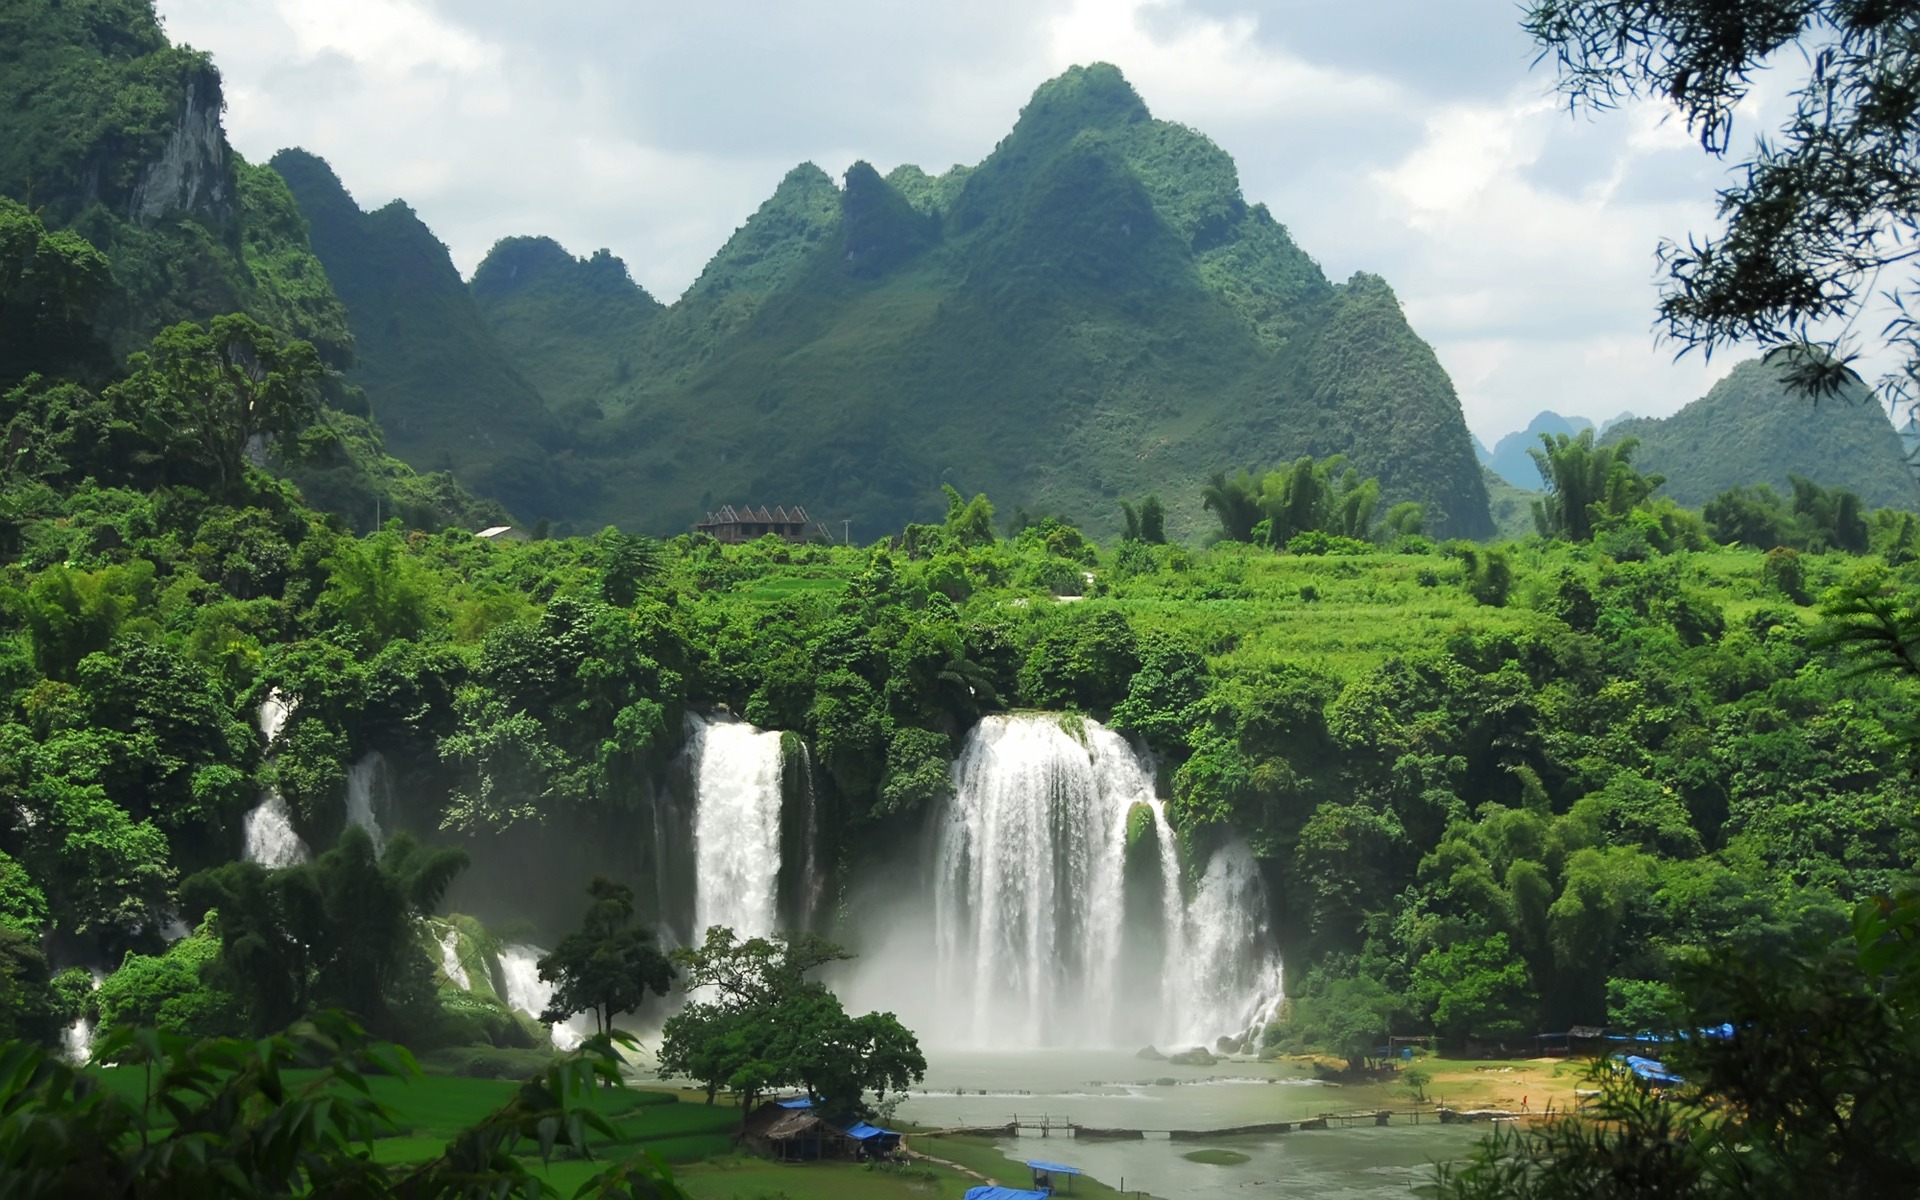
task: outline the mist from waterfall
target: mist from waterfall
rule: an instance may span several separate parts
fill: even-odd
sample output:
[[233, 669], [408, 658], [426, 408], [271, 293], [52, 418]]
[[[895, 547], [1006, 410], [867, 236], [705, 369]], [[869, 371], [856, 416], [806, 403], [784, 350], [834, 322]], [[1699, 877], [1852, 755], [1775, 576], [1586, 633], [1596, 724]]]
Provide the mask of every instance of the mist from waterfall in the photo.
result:
[[[310, 850], [293, 826], [288, 805], [278, 789], [270, 785], [257, 805], [243, 817], [243, 858], [271, 869], [289, 867], [310, 860]], [[255, 719], [270, 757], [274, 752], [274, 744], [297, 705], [297, 699], [285, 696], [278, 687], [273, 687], [261, 703]]]
[[1091, 720], [1047, 714], [987, 716], [972, 730], [953, 769], [954, 795], [933, 820], [926, 908], [900, 896], [903, 880], [884, 884], [862, 921], [862, 958], [852, 964], [847, 985], [859, 1004], [892, 1009], [930, 1045], [984, 1048], [1207, 1045], [1244, 1034], [1278, 995], [1279, 971], [1266, 926], [1267, 902], [1254, 858], [1244, 844], [1227, 844], [1211, 856], [1196, 882], [1184, 866], [1146, 758], [1119, 735]]
[[711, 925], [725, 925], [741, 937], [762, 936], [778, 929], [778, 884], [781, 865], [782, 735], [740, 721], [689, 716], [689, 747], [695, 791], [692, 830], [696, 875], [692, 937], [697, 943]]
[[348, 824], [360, 827], [369, 834], [376, 856], [384, 850], [386, 839], [378, 820], [376, 809], [389, 808], [390, 786], [385, 758], [377, 751], [370, 751], [350, 766], [348, 772], [346, 798], [346, 817]]

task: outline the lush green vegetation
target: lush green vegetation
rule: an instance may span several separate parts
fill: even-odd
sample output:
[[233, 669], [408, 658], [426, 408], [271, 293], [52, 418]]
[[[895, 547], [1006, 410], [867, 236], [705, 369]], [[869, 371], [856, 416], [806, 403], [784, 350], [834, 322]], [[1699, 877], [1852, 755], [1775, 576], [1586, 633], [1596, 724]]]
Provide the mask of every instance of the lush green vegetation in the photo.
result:
[[[498, 1087], [480, 1110], [468, 1112], [475, 1088], [426, 1088], [418, 1114], [405, 1113], [406, 1091], [374, 1084], [419, 1081], [419, 1071], [404, 1049], [370, 1042], [349, 1020], [328, 1013], [271, 1038], [187, 1040], [132, 1029], [103, 1040], [102, 1055], [131, 1065], [115, 1080], [82, 1073], [23, 1043], [0, 1044], [0, 1163], [10, 1196], [39, 1197], [114, 1195], [457, 1197], [489, 1195], [558, 1196], [551, 1167], [556, 1157], [577, 1157], [627, 1143], [628, 1161], [608, 1168], [591, 1165], [567, 1194], [658, 1200], [683, 1196], [657, 1158], [635, 1152], [653, 1149], [648, 1134], [619, 1129], [612, 1118], [635, 1107], [624, 1089], [614, 1103], [594, 1085], [619, 1083], [618, 1059], [610, 1045], [553, 1064], [525, 1085]], [[424, 1144], [413, 1118], [427, 1113], [453, 1124], [444, 1142]]]
[[1683, 506], [1698, 507], [1731, 488], [1764, 484], [1785, 492], [1793, 475], [1848, 487], [1871, 506], [1915, 507], [1917, 493], [1899, 441], [1877, 397], [1857, 382], [1816, 403], [1791, 385], [1792, 365], [1780, 358], [1771, 363], [1755, 359], [1740, 364], [1704, 396], [1669, 417], [1625, 420], [1609, 428], [1601, 444], [1636, 440], [1635, 466], [1665, 476], [1664, 494]]
[[828, 963], [853, 957], [838, 946], [810, 934], [737, 939], [732, 929], [709, 927], [701, 944], [676, 953], [691, 989], [703, 989], [713, 998], [693, 1000], [663, 1026], [659, 1063], [663, 1079], [684, 1075], [705, 1088], [709, 1105], [722, 1088], [741, 1096], [742, 1108], [751, 1109], [756, 1098], [778, 1089], [799, 1088], [828, 1114], [872, 1114], [864, 1096], [869, 1090], [882, 1105], [888, 1092], [901, 1093], [924, 1078], [926, 1063], [914, 1035], [888, 1012], [849, 1017], [832, 991], [807, 973]]

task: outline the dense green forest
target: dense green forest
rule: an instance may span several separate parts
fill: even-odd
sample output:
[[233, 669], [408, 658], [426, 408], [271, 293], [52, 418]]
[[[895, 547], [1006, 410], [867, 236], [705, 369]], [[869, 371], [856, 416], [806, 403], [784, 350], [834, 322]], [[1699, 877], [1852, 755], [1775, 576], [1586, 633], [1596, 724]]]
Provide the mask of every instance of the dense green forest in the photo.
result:
[[[1434, 1031], [1453, 1044], [1581, 1023], [1655, 1023], [1689, 948], [1713, 944], [1761, 954], [1841, 930], [1853, 900], [1906, 883], [1916, 851], [1907, 682], [1861, 672], [1828, 635], [1857, 599], [1906, 594], [1920, 568], [1920, 520], [1816, 477], [1774, 491], [1742, 479], [1688, 508], [1633, 439], [1552, 438], [1539, 449], [1544, 492], [1506, 498], [1533, 528], [1498, 546], [1439, 540], [1467, 510], [1407, 482], [1395, 432], [1348, 421], [1352, 446], [1234, 436], [1290, 449], [1244, 465], [1216, 449], [1111, 500], [1011, 487], [1001, 508], [947, 486], [945, 519], [891, 528], [864, 547], [636, 536], [476, 538], [503, 510], [386, 456], [381, 429], [402, 420], [351, 380], [405, 380], [414, 344], [355, 340], [334, 294], [280, 174], [239, 162], [219, 141], [179, 142], [217, 81], [204, 59], [166, 46], [144, 5], [46, 6], [6, 27], [12, 122], [68, 132], [8, 141], [0, 220], [6, 458], [0, 470], [0, 1033], [47, 1039], [83, 1012], [196, 1034], [267, 1028], [333, 1004], [423, 1046], [527, 1043], [534, 1034], [485, 987], [451, 987], [436, 937], [499, 938], [466, 913], [512, 908], [544, 936], [573, 928], [579, 889], [550, 884], [604, 874], [647, 904], [649, 804], [685, 739], [684, 714], [722, 707], [809, 746], [838, 894], [942, 804], [960, 740], [984, 712], [1016, 708], [1086, 713], [1153, 750], [1185, 856], [1243, 837], [1261, 862], [1294, 1003], [1267, 1043], [1367, 1049], [1381, 1032]], [[528, 365], [522, 401], [560, 397], [565, 420], [526, 426], [527, 445], [556, 454], [574, 421], [639, 421], [646, 396], [715, 401], [752, 356], [709, 351], [752, 329], [793, 350], [844, 316], [898, 310], [935, 320], [1036, 320], [1087, 300], [1075, 281], [1101, 280], [1108, 302], [1240, 330], [1337, 405], [1398, 379], [1459, 421], [1450, 389], [1378, 280], [1328, 285], [1264, 212], [1240, 204], [1225, 157], [1189, 131], [1153, 122], [1116, 72], [1089, 68], [1048, 84], [993, 158], [955, 175], [794, 172], [679, 305], [660, 310], [608, 258], [579, 262], [543, 241], [503, 243], [468, 289], [403, 206], [367, 216], [337, 195], [343, 244], [381, 228], [421, 254], [390, 256], [461, 338], [497, 338]], [[318, 857], [294, 868], [238, 863], [245, 815], [272, 790]], [[376, 749], [397, 777], [388, 846], [346, 828], [348, 769]], [[539, 316], [606, 294], [604, 356], [574, 356]], [[887, 280], [976, 254], [963, 288], [917, 307]], [[1055, 236], [1103, 213], [1092, 193], [1141, 222], [1126, 245]], [[21, 73], [106, 73], [46, 114]], [[717, 333], [664, 366], [658, 336], [692, 322]], [[269, 752], [255, 717], [270, 696], [297, 702]], [[336, 181], [316, 159], [282, 158], [301, 194]], [[1024, 273], [1043, 243], [1080, 254], [1045, 279]], [[939, 493], [941, 470], [920, 462], [895, 499]], [[528, 450], [514, 469], [536, 497], [554, 460]], [[602, 379], [623, 377], [631, 400], [594, 416]], [[494, 869], [505, 860], [547, 869], [518, 892]], [[1188, 158], [1210, 171], [1211, 192], [1174, 186]], [[167, 199], [145, 186], [140, 163], [169, 162]], [[778, 299], [798, 279], [833, 303]], [[101, 170], [61, 174], [76, 144]], [[1170, 262], [1193, 286], [1156, 292]], [[81, 966], [116, 968], [96, 993]]]

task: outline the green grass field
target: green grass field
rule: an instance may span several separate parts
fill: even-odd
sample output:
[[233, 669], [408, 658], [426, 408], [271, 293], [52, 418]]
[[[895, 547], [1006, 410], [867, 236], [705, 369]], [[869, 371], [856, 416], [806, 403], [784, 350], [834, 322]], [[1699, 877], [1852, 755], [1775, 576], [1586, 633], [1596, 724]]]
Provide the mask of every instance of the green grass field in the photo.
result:
[[[733, 1131], [739, 1120], [739, 1109], [724, 1101], [711, 1106], [661, 1090], [630, 1088], [599, 1091], [591, 1102], [620, 1132], [617, 1142], [594, 1144], [592, 1159], [557, 1158], [538, 1171], [564, 1197], [611, 1164], [647, 1152], [666, 1162], [689, 1194], [699, 1200], [956, 1200], [979, 1181], [942, 1165], [920, 1163], [899, 1171], [840, 1161], [786, 1165], [735, 1153]], [[421, 1162], [438, 1156], [456, 1133], [506, 1102], [519, 1084], [515, 1082], [430, 1074], [416, 1079], [371, 1077], [371, 1091], [394, 1115], [398, 1133], [375, 1140], [373, 1159], [393, 1166]], [[923, 1152], [961, 1164], [1003, 1183], [1023, 1185], [1028, 1177], [1023, 1165], [1007, 1160], [990, 1142], [981, 1139], [929, 1138]], [[94, 1072], [111, 1090], [137, 1100], [147, 1085], [142, 1070], [108, 1067]], [[1096, 1198], [1119, 1195], [1089, 1178], [1076, 1185], [1075, 1194]], [[311, 1072], [288, 1072], [288, 1081], [296, 1086], [314, 1076]]]

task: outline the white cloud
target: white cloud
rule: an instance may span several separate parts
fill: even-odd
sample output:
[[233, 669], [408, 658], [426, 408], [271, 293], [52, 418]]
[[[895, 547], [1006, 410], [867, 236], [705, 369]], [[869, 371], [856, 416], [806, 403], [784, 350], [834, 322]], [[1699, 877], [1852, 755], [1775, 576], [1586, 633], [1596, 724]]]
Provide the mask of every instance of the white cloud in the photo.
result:
[[1708, 226], [1713, 172], [1683, 130], [1646, 107], [1587, 123], [1570, 120], [1533, 75], [1508, 0], [1462, 0], [1442, 17], [1420, 0], [1373, 0], [1336, 7], [1290, 0], [976, 0], [968, 5], [710, 0], [698, 6], [583, 0], [559, 9], [500, 0], [159, 0], [173, 36], [214, 52], [228, 84], [230, 134], [249, 158], [298, 144], [327, 158], [362, 205], [405, 197], [469, 271], [499, 236], [544, 232], [579, 254], [609, 246], [657, 296], [671, 300], [796, 162], [811, 159], [833, 172], [864, 156], [883, 170], [909, 160], [936, 171], [986, 156], [1037, 84], [1071, 63], [1117, 63], [1157, 115], [1199, 128], [1236, 157], [1249, 200], [1265, 202], [1335, 279], [1363, 269], [1386, 276], [1455, 379], [1471, 426], [1489, 441], [1548, 406], [1589, 416], [1672, 411], [1732, 362], [1674, 364], [1652, 336], [1654, 245]]

